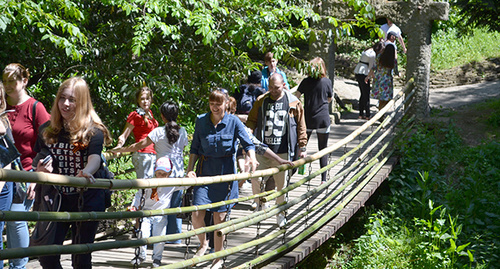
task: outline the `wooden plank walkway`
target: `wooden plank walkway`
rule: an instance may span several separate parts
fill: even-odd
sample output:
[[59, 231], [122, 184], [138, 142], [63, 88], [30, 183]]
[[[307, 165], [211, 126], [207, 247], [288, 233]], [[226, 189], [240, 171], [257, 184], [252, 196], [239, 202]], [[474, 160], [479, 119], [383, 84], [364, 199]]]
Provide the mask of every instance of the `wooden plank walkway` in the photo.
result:
[[[258, 267], [271, 268], [291, 268], [333, 235], [364, 204], [390, 172], [396, 160], [390, 159], [377, 174], [345, 208], [313, 235], [296, 245], [293, 250], [269, 263]], [[323, 208], [311, 214], [308, 218], [304, 218], [287, 228], [286, 235], [277, 238], [259, 247], [259, 254], [266, 253], [281, 245], [283, 241], [287, 242], [295, 237], [312, 223], [339, 204], [342, 194], [340, 197], [330, 203]], [[135, 248], [124, 248], [106, 251], [97, 251], [92, 254], [94, 268], [132, 268], [130, 261], [134, 256]], [[358, 120], [355, 111], [343, 115], [340, 124], [332, 125], [329, 142], [329, 146], [344, 138], [367, 121]], [[240, 245], [255, 239], [257, 234], [257, 224], [252, 226], [239, 230], [228, 235], [228, 248]], [[185, 243], [177, 245], [166, 244], [163, 254], [162, 264], [165, 265], [184, 260], [184, 254], [187, 248]], [[225, 264], [227, 268], [232, 268], [256, 258], [256, 248], [253, 247], [227, 257]], [[378, 126], [377, 122], [374, 127], [370, 127], [357, 138], [332, 154], [331, 162], [356, 146]], [[337, 180], [327, 189], [316, 195], [308, 202], [312, 206], [324, 199], [334, 188], [353, 176], [360, 169], [355, 169], [346, 176]], [[274, 216], [260, 223], [259, 235], [263, 236], [271, 234], [279, 230]], [[253, 212], [250, 205], [251, 201], [239, 203], [232, 211], [231, 219], [247, 216]], [[330, 170], [329, 176], [332, 177], [348, 165], [355, 161], [359, 155], [370, 143], [367, 143], [361, 151], [355, 154]], [[287, 214], [289, 220], [308, 207], [307, 202], [302, 202], [289, 209]], [[308, 144], [308, 155], [318, 151], [316, 134], [314, 132]], [[289, 200], [293, 199], [308, 191], [308, 187], [304, 185], [292, 191], [289, 195]], [[192, 237], [188, 249], [190, 259], [198, 247], [198, 241], [196, 237]], [[139, 266], [144, 268], [153, 267], [151, 258], [152, 248], [149, 246], [147, 260]], [[61, 259], [63, 268], [71, 268], [71, 255], [62, 255]], [[251, 185], [246, 183], [240, 191], [240, 197], [251, 195]], [[320, 185], [321, 176], [318, 176], [310, 181], [310, 189]], [[37, 260], [31, 260], [26, 268], [41, 268]], [[196, 268], [210, 268], [211, 262], [203, 262], [196, 265]], [[311, 164], [313, 172], [320, 169], [318, 160]], [[303, 177], [297, 173], [291, 179], [292, 184]], [[131, 237], [127, 235], [112, 240], [127, 240]], [[186, 231], [186, 223], [184, 223], [182, 231]], [[375, 155], [375, 151], [369, 155]]]

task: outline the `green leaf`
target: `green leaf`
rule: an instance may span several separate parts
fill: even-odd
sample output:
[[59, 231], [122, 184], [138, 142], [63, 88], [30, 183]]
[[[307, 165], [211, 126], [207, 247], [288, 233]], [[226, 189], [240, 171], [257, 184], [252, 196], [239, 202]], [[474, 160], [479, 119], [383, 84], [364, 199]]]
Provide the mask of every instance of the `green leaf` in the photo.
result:
[[470, 250], [467, 250], [467, 255], [468, 253], [469, 260], [471, 263], [474, 262], [474, 258], [473, 255]]

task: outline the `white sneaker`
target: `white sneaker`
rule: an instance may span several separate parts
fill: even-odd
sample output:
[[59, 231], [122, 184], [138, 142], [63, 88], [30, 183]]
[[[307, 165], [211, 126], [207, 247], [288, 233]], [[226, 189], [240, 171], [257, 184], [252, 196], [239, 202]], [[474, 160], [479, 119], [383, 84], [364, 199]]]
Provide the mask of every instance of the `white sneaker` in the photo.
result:
[[254, 201], [251, 205], [252, 210], [253, 209], [256, 209], [258, 207], [258, 203]]
[[139, 265], [147, 259], [142, 257], [136, 257], [138, 258], [134, 258], [129, 262], [133, 265], [137, 264], [138, 265]]
[[261, 210], [265, 210], [269, 208], [270, 208], [270, 207], [269, 203], [265, 202], [267, 203], [263, 203], [261, 206]]
[[219, 269], [223, 268], [224, 262], [223, 264], [223, 260], [217, 260], [219, 261], [214, 260], [211, 267], [209, 268], [214, 269]]
[[284, 214], [285, 213], [279, 213], [276, 217], [278, 227], [282, 228], [283, 227], [287, 224], [287, 220]]
[[160, 267], [161, 265], [161, 260], [157, 259], [156, 258], [153, 262], [152, 267], [155, 268]]

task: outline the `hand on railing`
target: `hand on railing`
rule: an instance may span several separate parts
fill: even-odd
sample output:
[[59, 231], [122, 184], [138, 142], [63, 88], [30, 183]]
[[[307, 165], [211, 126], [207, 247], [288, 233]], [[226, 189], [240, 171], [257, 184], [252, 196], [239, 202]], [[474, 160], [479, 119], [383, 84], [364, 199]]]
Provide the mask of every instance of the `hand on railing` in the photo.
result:
[[77, 177], [84, 177], [88, 179], [90, 183], [90, 184], [94, 184], [96, 181], [96, 180], [93, 176], [93, 175], [83, 170], [79, 170], [78, 175], [77, 173]]

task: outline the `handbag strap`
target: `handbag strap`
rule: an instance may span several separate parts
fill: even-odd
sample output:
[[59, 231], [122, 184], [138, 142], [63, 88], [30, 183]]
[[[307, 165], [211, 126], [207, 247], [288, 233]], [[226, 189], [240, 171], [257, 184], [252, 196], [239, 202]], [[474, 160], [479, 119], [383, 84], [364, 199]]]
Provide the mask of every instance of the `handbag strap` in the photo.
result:
[[39, 101], [37, 100], [35, 100], [35, 101], [32, 108], [32, 125], [35, 132], [36, 133], [38, 132], [38, 128], [37, 130], [35, 123], [36, 125], [36, 105], [37, 105]]

